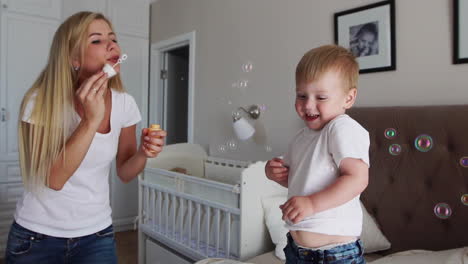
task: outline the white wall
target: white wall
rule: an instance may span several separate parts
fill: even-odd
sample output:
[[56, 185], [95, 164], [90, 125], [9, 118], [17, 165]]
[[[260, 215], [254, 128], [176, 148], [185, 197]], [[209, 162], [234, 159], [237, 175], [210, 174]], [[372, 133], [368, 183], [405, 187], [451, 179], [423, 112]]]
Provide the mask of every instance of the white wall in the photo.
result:
[[[264, 132], [264, 137], [257, 137], [255, 142], [240, 143], [237, 150], [213, 155], [245, 159], [264, 159], [285, 152], [289, 140], [302, 125], [294, 111], [294, 70], [299, 59], [307, 50], [320, 45], [333, 42], [333, 13], [376, 2], [371, 0], [165, 0], [160, 0], [152, 5], [151, 39], [153, 43], [195, 30], [197, 34], [195, 76], [195, 141], [207, 148], [210, 144], [214, 148], [234, 137], [231, 125], [231, 112], [239, 106], [247, 106], [253, 104], [265, 104], [267, 108], [257, 123]], [[357, 106], [433, 105], [444, 104], [463, 104], [468, 102], [466, 79], [468, 64], [452, 65], [452, 1], [430, 0], [396, 0], [396, 39], [397, 71], [363, 74], [360, 78]], [[249, 86], [244, 93], [231, 85], [240, 79], [248, 79]], [[250, 73], [243, 73], [240, 66], [247, 61], [252, 61], [255, 69]], [[264, 144], [270, 145], [274, 151], [269, 153], [264, 151]], [[227, 100], [233, 101], [231, 105], [227, 104]]]

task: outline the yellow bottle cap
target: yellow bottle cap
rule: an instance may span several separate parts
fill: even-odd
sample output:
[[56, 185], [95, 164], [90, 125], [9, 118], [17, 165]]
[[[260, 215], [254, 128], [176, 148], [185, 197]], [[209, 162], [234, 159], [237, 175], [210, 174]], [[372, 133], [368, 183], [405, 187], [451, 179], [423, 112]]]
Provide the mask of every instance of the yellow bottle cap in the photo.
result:
[[151, 129], [157, 130], [155, 129], [159, 130], [161, 129], [161, 128], [159, 124], [151, 124], [150, 126], [150, 130]]

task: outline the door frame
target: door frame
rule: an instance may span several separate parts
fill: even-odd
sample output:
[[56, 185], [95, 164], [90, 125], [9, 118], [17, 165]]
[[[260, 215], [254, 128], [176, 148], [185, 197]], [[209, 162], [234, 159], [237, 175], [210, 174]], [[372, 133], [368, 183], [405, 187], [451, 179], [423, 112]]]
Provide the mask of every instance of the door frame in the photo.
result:
[[[194, 129], [193, 122], [194, 124], [194, 93], [195, 59], [195, 46], [196, 32], [193, 31], [188, 33], [183, 34], [152, 44], [150, 51], [151, 55], [150, 56], [150, 89], [148, 99], [148, 119], [150, 123], [152, 122], [161, 124], [163, 120], [161, 110], [162, 108], [158, 106], [163, 104], [164, 96], [162, 90], [164, 86], [163, 81], [160, 77], [161, 67], [164, 58], [163, 54], [168, 51], [184, 46], [189, 46], [189, 59], [188, 82], [188, 93], [187, 134], [187, 143], [193, 143], [194, 137], [193, 133]], [[157, 102], [151, 103], [151, 98], [157, 98]], [[155, 115], [151, 115], [150, 113], [156, 113]]]

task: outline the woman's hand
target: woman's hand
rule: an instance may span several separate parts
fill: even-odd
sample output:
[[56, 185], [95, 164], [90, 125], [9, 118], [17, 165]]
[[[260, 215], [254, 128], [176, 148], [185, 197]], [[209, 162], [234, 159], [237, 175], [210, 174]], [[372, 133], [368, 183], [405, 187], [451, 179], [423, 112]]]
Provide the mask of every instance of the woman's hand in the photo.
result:
[[108, 85], [108, 80], [107, 76], [104, 72], [100, 71], [84, 81], [81, 85], [76, 92], [76, 96], [82, 108], [83, 113], [82, 120], [83, 120], [88, 122], [97, 128], [100, 124], [104, 117], [105, 111], [105, 104], [104, 95], [106, 92]]
[[151, 131], [147, 128], [144, 128], [142, 131], [139, 151], [144, 154], [147, 158], [153, 158], [157, 156], [162, 150], [164, 144], [164, 140], [167, 134], [166, 131], [162, 130], [156, 131]]

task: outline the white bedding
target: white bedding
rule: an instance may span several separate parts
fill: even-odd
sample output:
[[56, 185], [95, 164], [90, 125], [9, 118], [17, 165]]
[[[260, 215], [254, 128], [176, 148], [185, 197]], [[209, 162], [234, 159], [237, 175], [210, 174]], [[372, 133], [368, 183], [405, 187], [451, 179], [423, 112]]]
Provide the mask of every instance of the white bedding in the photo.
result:
[[[397, 253], [374, 260], [371, 258], [366, 257], [366, 259], [368, 264], [468, 264], [468, 247], [439, 251], [411, 250]], [[271, 252], [256, 257], [246, 262], [241, 262], [232, 260], [220, 259], [206, 259], [195, 263], [196, 264], [268, 264], [285, 263], [275, 257], [273, 253]]]

